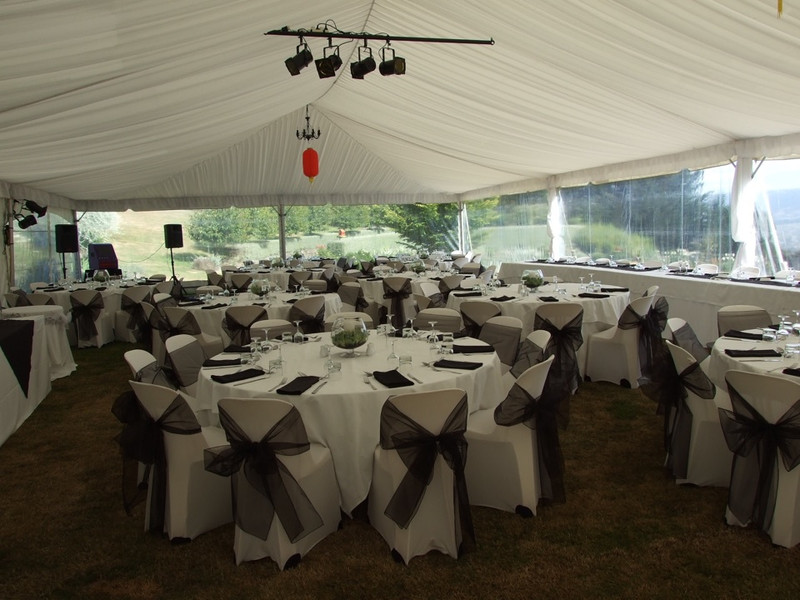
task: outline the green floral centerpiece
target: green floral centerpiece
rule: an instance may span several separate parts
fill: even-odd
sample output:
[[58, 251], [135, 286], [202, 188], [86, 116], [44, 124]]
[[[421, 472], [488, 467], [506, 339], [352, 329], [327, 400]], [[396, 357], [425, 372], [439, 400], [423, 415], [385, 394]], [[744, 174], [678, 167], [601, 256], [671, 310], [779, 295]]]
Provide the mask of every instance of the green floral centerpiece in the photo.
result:
[[412, 265], [411, 270], [418, 274], [420, 274], [426, 271], [426, 266], [421, 263], [414, 263], [416, 264]]
[[271, 266], [279, 268], [284, 267], [284, 262], [281, 258], [276, 258], [276, 259], [272, 261]]
[[535, 289], [542, 285], [544, 281], [541, 271], [527, 271], [521, 276], [521, 281], [524, 285], [530, 289]]
[[99, 270], [94, 273], [93, 278], [94, 282], [107, 282], [109, 278], [108, 272], [104, 270]]
[[263, 297], [266, 292], [265, 288], [261, 285], [263, 284], [259, 281], [255, 281], [251, 283], [249, 291], [253, 294], [257, 295], [259, 297]]
[[363, 320], [358, 317], [338, 317], [334, 323], [331, 332], [331, 340], [333, 345], [337, 347], [349, 351], [345, 356], [355, 356], [354, 349], [363, 345], [367, 342], [368, 336], [368, 330]]

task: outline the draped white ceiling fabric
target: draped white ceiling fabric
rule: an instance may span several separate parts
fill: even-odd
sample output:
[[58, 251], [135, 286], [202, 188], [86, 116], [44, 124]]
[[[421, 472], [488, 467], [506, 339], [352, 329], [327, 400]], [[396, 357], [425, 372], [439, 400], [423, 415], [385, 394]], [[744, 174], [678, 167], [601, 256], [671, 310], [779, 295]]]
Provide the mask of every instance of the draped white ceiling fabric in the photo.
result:
[[[79, 210], [141, 210], [287, 204], [447, 202], [724, 164], [738, 156], [800, 157], [800, 1], [788, 0], [779, 19], [776, 0], [377, 0], [317, 0], [308, 3], [279, 0], [3, 0], [0, 13], [0, 197], [28, 198], [57, 207]], [[354, 81], [347, 68], [358, 46], [347, 42], [340, 51], [345, 64], [334, 79], [318, 79], [313, 65], [292, 78], [283, 63], [295, 50], [297, 39], [262, 35], [278, 27], [312, 28], [330, 18], [342, 30], [396, 35], [495, 39], [493, 47], [394, 42], [393, 49], [408, 62], [406, 75], [385, 77], [376, 72]], [[322, 138], [310, 144], [320, 153], [320, 175], [311, 183], [302, 175], [301, 154], [307, 145], [296, 139], [295, 130], [304, 127], [305, 105]], [[322, 56], [323, 39], [307, 39], [316, 59]]]

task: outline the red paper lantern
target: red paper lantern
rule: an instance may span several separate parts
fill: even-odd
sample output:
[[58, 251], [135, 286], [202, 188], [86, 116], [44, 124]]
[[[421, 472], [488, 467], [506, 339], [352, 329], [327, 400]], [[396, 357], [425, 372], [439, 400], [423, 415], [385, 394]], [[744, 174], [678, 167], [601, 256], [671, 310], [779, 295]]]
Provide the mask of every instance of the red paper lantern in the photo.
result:
[[310, 182], [313, 182], [314, 178], [319, 174], [319, 160], [318, 153], [312, 148], [308, 148], [303, 153], [303, 174], [308, 177]]

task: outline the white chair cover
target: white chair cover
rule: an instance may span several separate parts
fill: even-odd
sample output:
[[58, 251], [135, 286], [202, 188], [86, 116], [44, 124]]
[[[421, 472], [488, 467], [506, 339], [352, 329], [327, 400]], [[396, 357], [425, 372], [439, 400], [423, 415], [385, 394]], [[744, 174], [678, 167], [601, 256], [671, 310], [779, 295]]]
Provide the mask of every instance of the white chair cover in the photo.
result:
[[76, 328], [76, 334], [79, 348], [95, 346], [100, 347], [114, 340], [113, 317], [104, 310], [104, 302], [100, 292], [93, 290], [77, 290], [70, 293], [70, 300], [72, 308], [72, 318]]
[[114, 328], [116, 340], [133, 343], [142, 342], [150, 343], [151, 328], [142, 306], [142, 302], [149, 302], [151, 293], [150, 288], [146, 286], [135, 286], [124, 290], [120, 300], [120, 310], [116, 311]]
[[780, 377], [741, 371], [728, 371], [726, 379], [733, 410], [720, 409], [720, 419], [728, 446], [734, 454], [726, 518], [728, 524], [744, 526], [751, 523], [769, 535], [773, 544], [791, 548], [800, 542], [800, 469], [796, 468], [800, 461], [800, 383]]
[[206, 453], [206, 470], [232, 478], [235, 521], [234, 551], [237, 565], [244, 561], [256, 560], [269, 556], [283, 569], [294, 565], [322, 539], [337, 530], [340, 520], [338, 487], [330, 451], [320, 444], [310, 443], [300, 414], [290, 403], [280, 400], [245, 400], [225, 398], [219, 401], [220, 420], [229, 441], [228, 445], [210, 449]]
[[300, 329], [304, 334], [313, 333], [318, 333], [324, 331], [325, 303], [325, 298], [321, 295], [299, 298], [292, 306], [289, 311], [288, 320], [292, 322], [300, 321]]
[[394, 551], [406, 564], [414, 557], [435, 549], [456, 558], [461, 552], [470, 550], [475, 544], [464, 472], [466, 454], [467, 399], [464, 390], [448, 389], [394, 396], [387, 400], [382, 408], [380, 445], [374, 450], [373, 475], [368, 504], [370, 522]]
[[720, 337], [730, 330], [739, 331], [750, 329], [769, 327], [773, 322], [768, 312], [762, 307], [751, 305], [729, 305], [719, 309], [717, 314], [718, 328]]
[[186, 308], [178, 307], [166, 307], [164, 311], [169, 327], [167, 338], [173, 335], [184, 334], [190, 335], [196, 339], [202, 346], [205, 356], [210, 357], [222, 352], [224, 348], [222, 337], [202, 332], [198, 322], [194, 314]]
[[[545, 471], [546, 497], [552, 499], [556, 494], [563, 502], [563, 458], [555, 476], [559, 494], [553, 493], [552, 479], [541, 464], [552, 447], [540, 454], [539, 446], [554, 434], [556, 445], [559, 437], [554, 422], [548, 424], [544, 440], [540, 440], [538, 419], [548, 420], [544, 406], [538, 406], [553, 357], [527, 369], [517, 380], [508, 397], [495, 409], [478, 410], [471, 415], [466, 437], [469, 447], [468, 459], [465, 471], [470, 499], [473, 505], [486, 506], [527, 516], [536, 515], [538, 501], [542, 496], [542, 471]], [[559, 446], [553, 457], [559, 463], [560, 451]]]
[[462, 325], [461, 316], [459, 312], [453, 309], [447, 308], [428, 308], [419, 312], [414, 321], [414, 328], [420, 330], [429, 330], [432, 328], [431, 323], [436, 322], [435, 329], [440, 332], [448, 332], [455, 333], [462, 330]]
[[[170, 539], [190, 539], [232, 521], [231, 492], [228, 482], [204, 471], [204, 449], [226, 443], [224, 433], [221, 428], [201, 428], [192, 410], [194, 399], [173, 390], [155, 385], [132, 381], [130, 385], [150, 419], [146, 426], [150, 434], [142, 436], [141, 441], [147, 451], [145, 456], [139, 456], [140, 461], [152, 465], [149, 475], [148, 504], [145, 519], [145, 529], [157, 533], [165, 532]], [[148, 449], [147, 441], [155, 442]]]
[[489, 302], [472, 300], [460, 302], [459, 309], [463, 320], [465, 333], [472, 337], [478, 338], [486, 321], [501, 314], [500, 308], [496, 304]]
[[493, 346], [506, 372], [515, 364], [523, 326], [521, 320], [515, 317], [507, 316], [496, 316], [487, 320], [480, 331], [479, 339]]

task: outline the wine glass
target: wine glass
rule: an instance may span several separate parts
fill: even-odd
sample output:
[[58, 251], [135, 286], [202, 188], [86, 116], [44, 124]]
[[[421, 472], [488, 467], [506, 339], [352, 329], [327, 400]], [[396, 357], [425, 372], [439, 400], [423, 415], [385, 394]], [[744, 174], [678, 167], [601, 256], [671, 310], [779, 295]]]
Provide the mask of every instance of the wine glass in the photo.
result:
[[579, 287], [580, 291], [584, 291], [585, 290], [584, 281], [584, 277], [582, 276], [578, 278], [580, 283]]
[[391, 343], [391, 351], [389, 355], [387, 357], [387, 361], [399, 360], [399, 356], [396, 352], [396, 340], [393, 339]]
[[295, 332], [293, 341], [296, 343], [302, 343], [304, 340], [304, 336], [300, 328], [300, 324], [303, 320], [295, 320], [294, 323], [296, 327], [296, 332]]

